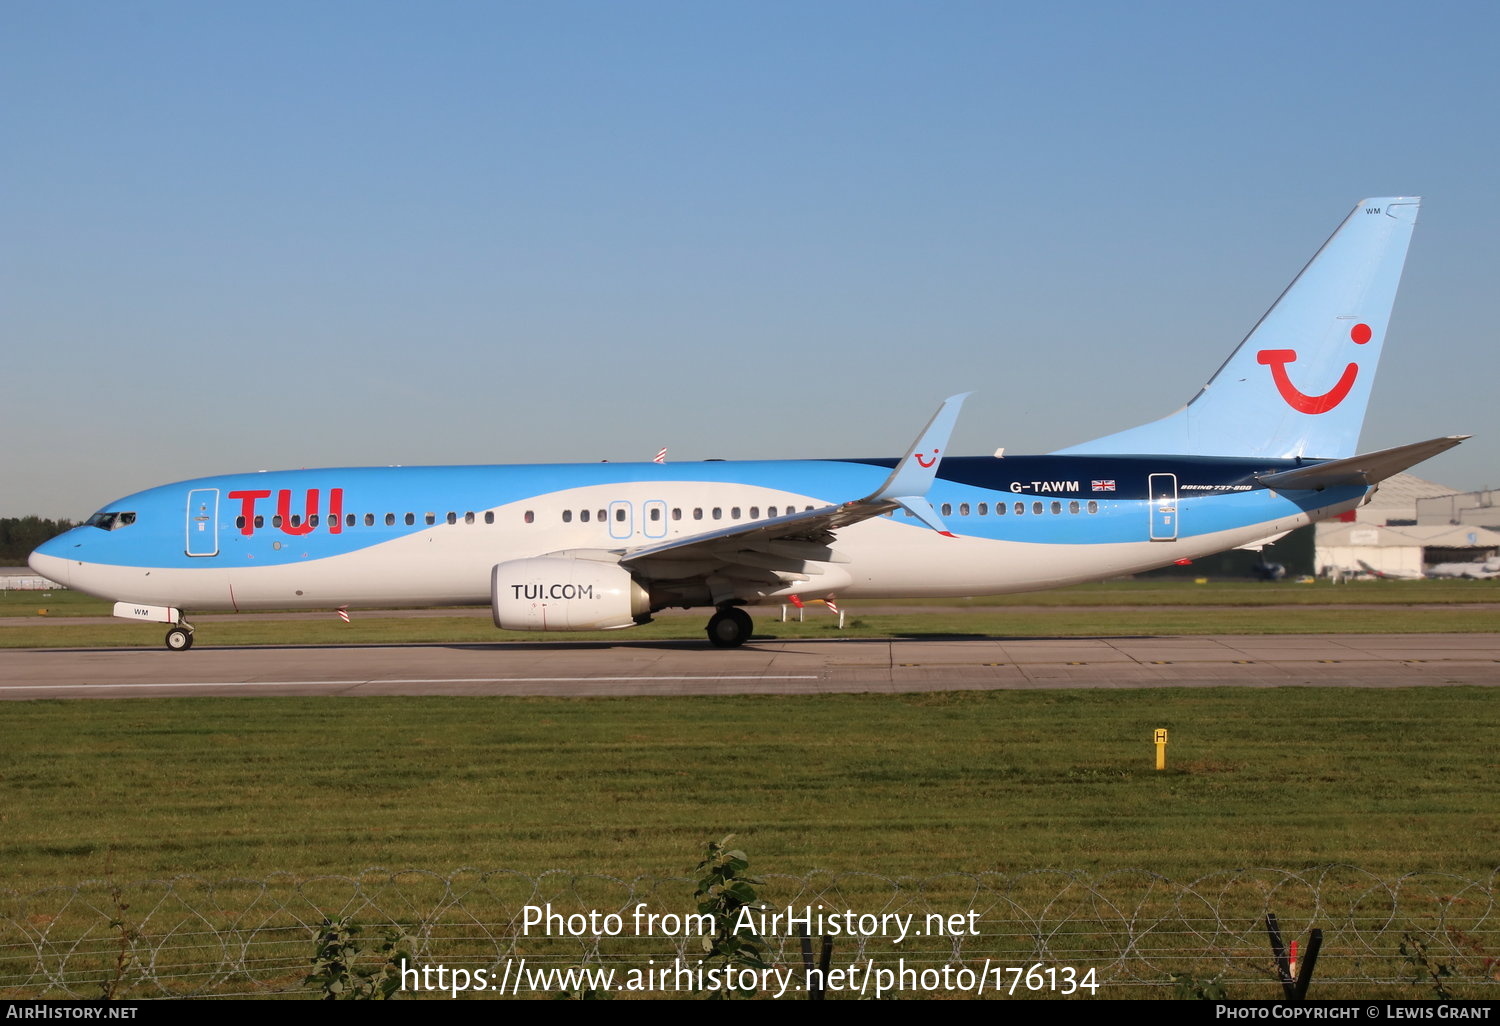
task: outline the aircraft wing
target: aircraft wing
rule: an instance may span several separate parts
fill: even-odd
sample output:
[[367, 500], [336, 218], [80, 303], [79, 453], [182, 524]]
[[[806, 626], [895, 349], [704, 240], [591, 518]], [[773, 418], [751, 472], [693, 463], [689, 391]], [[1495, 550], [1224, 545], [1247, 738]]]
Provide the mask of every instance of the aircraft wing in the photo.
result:
[[[862, 498], [628, 550], [619, 564], [641, 577], [656, 582], [698, 582], [707, 587], [715, 604], [765, 594], [825, 576], [828, 591], [834, 591], [849, 577], [834, 567], [849, 560], [831, 547], [839, 530], [901, 507], [941, 534], [953, 537], [925, 497], [933, 482], [967, 392], [945, 400], [880, 488]], [[820, 590], [816, 584], [804, 590]]]
[[1277, 490], [1322, 490], [1326, 488], [1353, 485], [1366, 486], [1378, 483], [1460, 443], [1471, 436], [1464, 435], [1443, 437], [1355, 456], [1257, 476], [1260, 483]]

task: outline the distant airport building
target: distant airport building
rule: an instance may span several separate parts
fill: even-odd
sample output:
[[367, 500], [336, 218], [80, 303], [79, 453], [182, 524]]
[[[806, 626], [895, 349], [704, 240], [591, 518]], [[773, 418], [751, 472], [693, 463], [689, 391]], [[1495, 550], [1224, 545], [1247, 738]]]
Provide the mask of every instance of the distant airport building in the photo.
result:
[[1484, 490], [1419, 498], [1416, 503], [1416, 520], [1419, 525], [1439, 524], [1448, 525], [1473, 525], [1500, 530], [1500, 490]]
[[1315, 524], [1315, 561], [1322, 576], [1378, 573], [1402, 577], [1422, 577], [1441, 565], [1443, 576], [1462, 576], [1462, 564], [1474, 564], [1477, 572], [1500, 555], [1500, 507], [1495, 504], [1496, 491], [1456, 493], [1452, 488], [1403, 473], [1383, 482], [1370, 503], [1337, 520]]
[[0, 591], [33, 591], [64, 590], [58, 584], [34, 573], [29, 567], [0, 567]]

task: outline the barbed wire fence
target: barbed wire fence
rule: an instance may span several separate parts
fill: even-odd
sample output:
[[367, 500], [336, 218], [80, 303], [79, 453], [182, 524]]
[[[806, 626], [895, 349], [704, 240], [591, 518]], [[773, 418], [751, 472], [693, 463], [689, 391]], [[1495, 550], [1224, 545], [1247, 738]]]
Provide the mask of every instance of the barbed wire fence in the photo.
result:
[[[831, 936], [834, 966], [978, 967], [1092, 970], [1099, 997], [1173, 997], [1186, 982], [1215, 982], [1232, 998], [1280, 998], [1281, 990], [1264, 923], [1274, 913], [1288, 941], [1323, 931], [1311, 997], [1500, 998], [1500, 920], [1494, 902], [1500, 867], [1481, 879], [1417, 872], [1388, 879], [1348, 865], [1298, 870], [1245, 868], [1178, 882], [1142, 869], [1091, 874], [1053, 870], [964, 873], [915, 878], [863, 873], [759, 874], [757, 891], [763, 909], [768, 962], [802, 973], [802, 942], [785, 916], [810, 917], [811, 937]], [[307, 980], [315, 944], [327, 920], [355, 922], [369, 938], [391, 929], [407, 936], [416, 964], [492, 974], [522, 958], [535, 969], [587, 966], [637, 968], [700, 964], [705, 947], [699, 933], [688, 928], [695, 879], [467, 869], [445, 873], [371, 868], [356, 875], [210, 880], [191, 876], [123, 884], [101, 881], [0, 895], [0, 998], [150, 998], [315, 995]], [[1011, 996], [1050, 997], [1057, 988], [1023, 985]]]

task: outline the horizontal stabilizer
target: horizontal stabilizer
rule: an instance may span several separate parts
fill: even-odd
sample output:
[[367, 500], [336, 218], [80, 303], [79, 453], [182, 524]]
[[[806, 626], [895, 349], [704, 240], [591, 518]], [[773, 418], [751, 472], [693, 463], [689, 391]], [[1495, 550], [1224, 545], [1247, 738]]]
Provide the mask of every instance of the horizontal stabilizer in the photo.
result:
[[1459, 444], [1470, 435], [1444, 437], [1280, 472], [1258, 476], [1257, 481], [1276, 490], [1321, 490], [1331, 487], [1373, 485]]
[[1235, 547], [1235, 550], [1252, 551], [1259, 552], [1290, 534], [1290, 531], [1284, 531]]

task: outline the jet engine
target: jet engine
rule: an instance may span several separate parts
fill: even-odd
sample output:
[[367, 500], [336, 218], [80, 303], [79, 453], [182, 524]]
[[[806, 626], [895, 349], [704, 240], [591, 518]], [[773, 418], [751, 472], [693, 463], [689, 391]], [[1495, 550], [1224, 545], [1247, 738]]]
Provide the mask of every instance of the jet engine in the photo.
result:
[[545, 556], [499, 563], [492, 568], [492, 608], [495, 625], [506, 630], [571, 631], [626, 628], [650, 621], [650, 599], [644, 588], [625, 570], [617, 565], [586, 560]]

